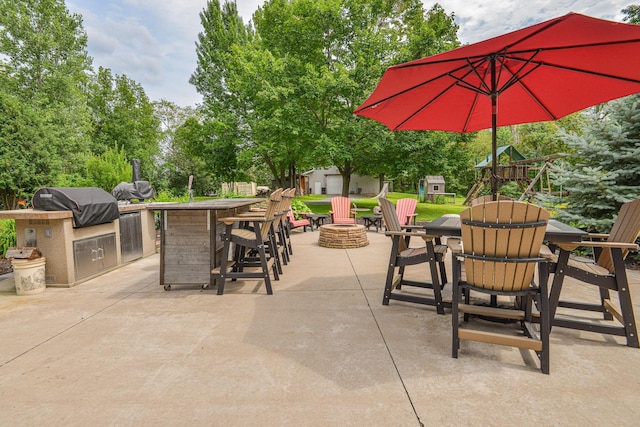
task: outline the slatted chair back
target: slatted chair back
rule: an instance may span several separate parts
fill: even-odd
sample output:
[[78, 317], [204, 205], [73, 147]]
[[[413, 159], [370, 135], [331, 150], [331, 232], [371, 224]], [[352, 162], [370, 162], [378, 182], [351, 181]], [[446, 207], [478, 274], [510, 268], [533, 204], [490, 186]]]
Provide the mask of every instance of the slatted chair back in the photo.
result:
[[[493, 199], [493, 195], [486, 195], [471, 200], [470, 205], [473, 206], [484, 203], [494, 201]], [[498, 195], [497, 198], [498, 201], [503, 200], [514, 200], [510, 197], [501, 195]]]
[[[280, 212], [280, 208], [282, 201], [282, 195], [283, 189], [279, 188], [272, 193], [269, 197], [269, 202], [266, 209], [265, 215], [265, 219], [269, 220], [274, 218], [277, 213]], [[265, 222], [261, 224], [261, 235], [263, 240], [266, 240], [267, 237], [272, 224], [269, 222]]]
[[416, 213], [417, 200], [412, 198], [404, 198], [398, 200], [396, 204], [396, 214], [401, 225], [407, 225], [414, 221]]
[[356, 219], [352, 217], [351, 206], [351, 202], [349, 198], [341, 196], [331, 197], [331, 211], [334, 223], [343, 224], [354, 224]]
[[279, 222], [282, 227], [286, 226], [286, 219], [291, 207], [292, 201], [294, 197], [295, 193], [295, 188], [290, 188], [283, 191], [282, 196], [282, 203], [280, 207], [281, 208], [280, 213], [283, 214], [279, 216]]
[[[640, 199], [625, 203], [622, 207], [607, 239], [608, 242], [629, 243], [634, 243], [640, 233]], [[610, 249], [604, 248], [597, 260], [597, 264], [614, 273], [614, 267]], [[627, 256], [628, 250], [624, 248], [623, 253], [623, 258]]]
[[[550, 213], [542, 208], [528, 203], [513, 201], [496, 201], [475, 205], [460, 213], [463, 248], [464, 253], [474, 255], [465, 259], [465, 264], [467, 283], [479, 287], [504, 291], [516, 291], [528, 288], [534, 275], [536, 263], [533, 259], [538, 257], [545, 233]], [[528, 258], [532, 258], [532, 262], [522, 262]]]
[[[385, 225], [387, 231], [402, 231], [402, 227], [396, 213], [396, 209], [393, 203], [387, 199], [383, 198], [379, 198], [378, 203], [381, 209], [383, 218]], [[407, 245], [404, 239], [400, 239], [398, 251], [400, 253], [407, 249]]]

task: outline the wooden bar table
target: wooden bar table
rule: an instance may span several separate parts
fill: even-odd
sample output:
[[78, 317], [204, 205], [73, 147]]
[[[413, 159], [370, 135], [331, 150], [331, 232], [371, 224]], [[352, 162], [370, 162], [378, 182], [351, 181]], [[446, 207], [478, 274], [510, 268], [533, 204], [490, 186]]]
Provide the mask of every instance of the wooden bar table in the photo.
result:
[[198, 285], [204, 288], [215, 285], [215, 281], [211, 275], [211, 270], [220, 264], [220, 257], [223, 245], [220, 236], [225, 229], [219, 218], [234, 216], [242, 212], [249, 211], [249, 206], [266, 200], [258, 198], [247, 198], [243, 199], [216, 199], [197, 202], [173, 203], [156, 202], [148, 204], [148, 209], [160, 211], [160, 284], [166, 290], [170, 290], [173, 285]]

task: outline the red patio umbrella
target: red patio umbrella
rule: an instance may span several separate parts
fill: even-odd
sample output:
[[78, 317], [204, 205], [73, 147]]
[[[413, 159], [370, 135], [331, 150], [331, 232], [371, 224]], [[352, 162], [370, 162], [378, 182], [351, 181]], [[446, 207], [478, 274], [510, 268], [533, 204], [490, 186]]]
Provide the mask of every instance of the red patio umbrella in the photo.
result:
[[496, 128], [500, 126], [532, 122], [555, 120], [569, 114], [609, 100], [640, 92], [640, 26], [598, 19], [575, 13], [569, 14], [500, 36], [439, 54], [388, 68], [373, 93], [354, 113], [377, 120], [393, 130], [439, 130], [465, 133], [492, 127], [492, 193], [497, 194], [498, 178], [496, 172]]

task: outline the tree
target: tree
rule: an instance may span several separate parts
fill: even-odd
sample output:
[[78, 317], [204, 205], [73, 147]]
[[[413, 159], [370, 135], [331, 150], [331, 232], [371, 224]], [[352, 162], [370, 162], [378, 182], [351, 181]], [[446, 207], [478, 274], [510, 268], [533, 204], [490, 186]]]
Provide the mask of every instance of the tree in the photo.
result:
[[4, 209], [16, 209], [20, 200], [29, 196], [39, 187], [49, 183], [53, 172], [59, 165], [58, 158], [49, 154], [48, 146], [51, 142], [48, 129], [39, 114], [29, 106], [24, 104], [16, 97], [0, 91], [0, 146], [0, 199]]
[[[86, 50], [87, 39], [80, 15], [70, 14], [61, 0], [0, 0], [0, 84], [6, 109], [13, 113], [4, 118], [3, 132], [16, 146], [5, 150], [14, 151], [19, 159], [29, 155], [37, 164], [41, 141], [46, 140], [47, 146], [46, 163], [50, 166], [38, 171], [36, 180], [25, 180], [18, 175], [23, 172], [18, 167], [4, 170], [5, 179], [2, 185], [9, 191], [2, 196], [11, 199], [11, 192], [33, 193], [38, 185], [52, 184], [59, 173], [70, 173], [80, 167], [79, 160], [88, 152], [90, 129], [90, 112], [86, 104], [86, 95], [84, 91], [91, 62]], [[32, 153], [18, 153], [17, 146], [35, 151]], [[12, 128], [20, 131], [10, 136], [6, 130]], [[21, 129], [23, 125], [33, 126], [33, 129]], [[7, 122], [13, 118], [17, 123]], [[30, 164], [24, 163], [28, 170]]]
[[[210, 0], [205, 9], [200, 15], [203, 31], [198, 36], [196, 51], [198, 59], [196, 69], [189, 80], [203, 97], [202, 109], [203, 123], [191, 122], [189, 126], [191, 135], [195, 137], [198, 132], [203, 132], [193, 142], [200, 150], [200, 158], [211, 171], [223, 172], [216, 178], [233, 181], [244, 175], [236, 168], [238, 151], [251, 140], [246, 136], [247, 124], [243, 120], [243, 111], [250, 108], [239, 101], [238, 94], [230, 87], [237, 69], [233, 67], [238, 48], [247, 44], [254, 37], [251, 27], [244, 24], [238, 13], [236, 2], [226, 2], [221, 6], [219, 0]], [[219, 163], [222, 157], [228, 162], [226, 166]]]
[[[238, 18], [235, 3], [225, 3], [221, 8], [219, 2], [211, 1], [201, 16], [204, 31], [198, 38], [198, 67], [191, 80], [205, 99], [205, 121], [217, 122], [211, 129], [219, 133], [210, 136], [209, 149], [224, 149], [227, 154], [235, 153], [235, 162], [241, 170], [249, 170], [249, 165], [263, 164], [271, 171], [277, 186], [292, 186], [297, 169], [336, 165], [343, 176], [343, 193], [347, 193], [351, 173], [377, 173], [389, 169], [384, 161], [392, 148], [382, 143], [393, 139], [387, 130], [375, 122], [354, 116], [351, 112], [375, 86], [386, 67], [400, 59], [409, 59], [457, 46], [456, 26], [438, 5], [426, 14], [419, 0], [397, 0], [386, 2], [371, 0], [269, 0], [253, 16], [255, 33]], [[373, 159], [379, 160], [378, 169], [372, 168]]]
[[588, 123], [582, 135], [563, 133], [563, 140], [576, 153], [572, 163], [565, 162], [554, 168], [554, 181], [570, 194], [565, 197], [540, 197], [544, 202], [558, 208], [558, 219], [591, 231], [604, 232], [609, 231], [615, 216], [623, 203], [640, 197], [640, 112], [640, 95], [633, 95], [603, 105], [600, 109], [591, 111]]
[[92, 138], [92, 152], [98, 156], [110, 149], [123, 149], [126, 154], [127, 160], [137, 159], [141, 161], [142, 176], [148, 179], [155, 173], [155, 157], [159, 152], [159, 143], [161, 136], [159, 119], [155, 114], [154, 106], [148, 98], [141, 85], [130, 79], [125, 75], [112, 75], [111, 70], [107, 68], [99, 67], [98, 72], [93, 77], [89, 87], [89, 99], [88, 104], [93, 111], [94, 123]]
[[[162, 136], [160, 143], [160, 153], [155, 161], [158, 173], [154, 181], [154, 186], [158, 192], [164, 190], [177, 195], [185, 194], [187, 189], [189, 176], [194, 174], [193, 190], [195, 194], [201, 194], [212, 189], [206, 175], [201, 172], [205, 170], [199, 153], [191, 155], [187, 147], [193, 144], [190, 138], [193, 133], [182, 128], [190, 128], [186, 121], [193, 120], [199, 129], [199, 123], [201, 116], [197, 109], [190, 107], [181, 107], [166, 100], [154, 102], [155, 115], [160, 121]], [[200, 139], [201, 134], [199, 130], [194, 138]]]
[[[433, 53], [440, 49], [457, 46], [455, 34], [457, 28], [440, 7], [435, 7], [428, 13], [424, 12], [421, 2], [409, 0], [385, 2], [353, 0], [333, 1], [285, 0], [271, 0], [254, 14], [256, 29], [264, 48], [275, 58], [273, 63], [282, 68], [281, 74], [287, 77], [279, 83], [280, 95], [274, 98], [280, 101], [281, 117], [294, 122], [295, 126], [281, 122], [279, 129], [296, 128], [295, 137], [279, 138], [280, 143], [287, 146], [286, 154], [299, 152], [295, 144], [305, 147], [311, 155], [314, 166], [336, 165], [343, 178], [343, 195], [347, 195], [351, 173], [375, 173], [371, 166], [375, 159], [384, 160], [393, 149], [381, 144], [393, 140], [379, 124], [353, 116], [352, 111], [375, 86], [386, 67], [397, 61]], [[381, 161], [378, 172], [388, 168]]]
[[624, 20], [630, 23], [635, 24], [640, 24], [640, 5], [629, 5], [629, 6], [623, 9], [622, 8], [622, 12], [625, 16]]
[[101, 188], [110, 193], [116, 186], [122, 182], [129, 182], [132, 175], [132, 171], [130, 162], [123, 148], [111, 147], [105, 150], [102, 154], [92, 156], [85, 162], [86, 170], [85, 176], [88, 182], [88, 186], [93, 186]]

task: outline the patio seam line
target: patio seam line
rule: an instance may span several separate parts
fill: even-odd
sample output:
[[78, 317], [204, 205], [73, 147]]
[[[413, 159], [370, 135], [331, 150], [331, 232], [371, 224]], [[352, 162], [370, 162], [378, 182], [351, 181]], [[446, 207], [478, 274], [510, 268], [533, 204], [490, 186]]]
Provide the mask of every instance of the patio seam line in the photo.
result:
[[413, 401], [404, 381], [391, 351], [387, 343], [378, 321], [373, 310], [369, 300], [363, 287], [361, 281], [350, 256], [348, 250], [345, 250], [347, 257], [352, 268], [361, 291], [369, 309], [371, 315], [385, 347], [402, 386], [412, 409], [420, 427], [424, 427], [424, 425], [421, 421]]
[[110, 308], [137, 293], [138, 292], [130, 292], [129, 294], [115, 301], [111, 305], [106, 306], [92, 314], [71, 325], [41, 342], [28, 349], [8, 360], [0, 364], [0, 369], [8, 365], [12, 362], [25, 355], [38, 348], [44, 344], [56, 338], [69, 331], [88, 320], [91, 319], [109, 308]]

